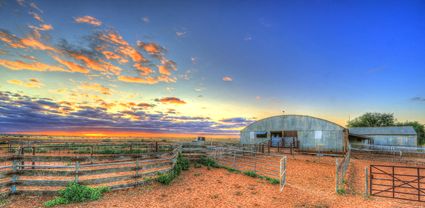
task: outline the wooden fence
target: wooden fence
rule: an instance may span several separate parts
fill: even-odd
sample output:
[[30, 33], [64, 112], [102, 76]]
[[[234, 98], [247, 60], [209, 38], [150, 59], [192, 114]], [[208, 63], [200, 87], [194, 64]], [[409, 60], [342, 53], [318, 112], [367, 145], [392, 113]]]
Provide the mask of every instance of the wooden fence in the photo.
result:
[[348, 150], [345, 155], [341, 162], [338, 161], [338, 157], [336, 160], [336, 189], [335, 187], [337, 194], [340, 189], [340, 187], [344, 186], [345, 177], [350, 163], [351, 155], [351, 148], [349, 144], [348, 149]]
[[176, 161], [179, 149], [178, 146], [165, 145], [153, 144], [134, 144], [128, 145], [124, 144], [104, 146], [100, 145], [57, 145], [22, 147], [0, 147], [0, 194], [4, 196], [11, 194], [23, 193], [34, 194], [53, 194], [62, 189], [69, 183], [74, 181], [80, 184], [94, 187], [99, 186], [106, 186], [114, 190], [142, 185], [157, 177], [158, 174], [167, 172], [172, 169]]

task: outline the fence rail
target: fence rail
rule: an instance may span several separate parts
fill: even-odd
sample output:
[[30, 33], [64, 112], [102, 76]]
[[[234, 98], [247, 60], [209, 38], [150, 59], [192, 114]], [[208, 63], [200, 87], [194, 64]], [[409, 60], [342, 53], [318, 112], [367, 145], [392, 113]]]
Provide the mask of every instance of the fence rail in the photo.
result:
[[172, 169], [176, 161], [179, 150], [179, 146], [175, 145], [161, 145], [157, 143], [143, 143], [137, 144], [89, 145], [48, 145], [13, 147], [9, 146], [0, 148], [0, 195], [6, 196], [10, 194], [24, 193], [35, 194], [52, 194], [63, 188], [69, 183], [74, 181], [83, 185], [94, 186], [105, 186], [109, 187], [113, 190], [143, 185], [152, 179], [156, 178], [158, 174], [166, 172]]

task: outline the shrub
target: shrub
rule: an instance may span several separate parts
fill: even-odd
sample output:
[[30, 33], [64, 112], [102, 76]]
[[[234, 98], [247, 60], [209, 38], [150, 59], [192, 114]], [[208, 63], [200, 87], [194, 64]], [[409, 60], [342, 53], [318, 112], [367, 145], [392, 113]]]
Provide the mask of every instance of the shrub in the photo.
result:
[[199, 163], [195, 163], [194, 166], [196, 168], [201, 168], [203, 166]]
[[204, 156], [201, 156], [200, 160], [197, 162], [205, 166], [217, 168], [220, 167], [214, 159]]
[[178, 176], [179, 176], [182, 170], [188, 170], [189, 168], [189, 161], [180, 154], [179, 154], [177, 158], [177, 160], [176, 164], [172, 170], [167, 173], [162, 174], [161, 173], [157, 179], [157, 181], [163, 184], [168, 185]]
[[86, 186], [84, 186], [74, 182], [70, 183], [69, 183], [65, 189], [59, 191], [59, 196], [52, 200], [45, 202], [44, 205], [50, 207], [62, 204], [66, 204], [78, 202], [91, 201], [97, 200], [101, 198], [103, 194], [104, 193], [110, 190], [110, 188], [108, 187], [101, 187], [93, 188]]

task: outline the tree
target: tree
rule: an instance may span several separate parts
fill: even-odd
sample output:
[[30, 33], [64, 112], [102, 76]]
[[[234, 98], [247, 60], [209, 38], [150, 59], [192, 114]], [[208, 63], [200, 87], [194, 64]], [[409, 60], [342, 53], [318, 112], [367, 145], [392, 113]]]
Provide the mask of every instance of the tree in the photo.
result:
[[416, 132], [417, 133], [418, 143], [420, 145], [421, 145], [425, 144], [425, 126], [422, 124], [416, 121], [407, 121], [403, 122], [399, 122], [395, 125], [400, 126], [412, 126]]
[[352, 120], [348, 121], [347, 127], [375, 127], [390, 126], [394, 126], [396, 122], [396, 121], [393, 114], [391, 113], [370, 113], [370, 112], [362, 115]]

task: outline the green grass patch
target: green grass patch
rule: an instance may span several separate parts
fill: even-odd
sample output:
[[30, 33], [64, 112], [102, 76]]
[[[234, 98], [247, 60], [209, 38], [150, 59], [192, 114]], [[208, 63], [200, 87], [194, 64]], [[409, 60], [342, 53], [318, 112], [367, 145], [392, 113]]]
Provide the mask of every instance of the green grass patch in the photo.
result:
[[105, 192], [109, 191], [111, 189], [108, 187], [101, 187], [93, 188], [86, 186], [84, 186], [74, 182], [70, 183], [69, 183], [65, 189], [59, 191], [59, 196], [55, 198], [52, 200], [45, 202], [44, 205], [48, 207], [52, 207], [57, 205], [75, 203], [79, 202], [92, 201], [97, 200], [101, 198]]
[[344, 188], [341, 188], [337, 189], [337, 194], [340, 195], [345, 195], [346, 194], [346, 190]]

